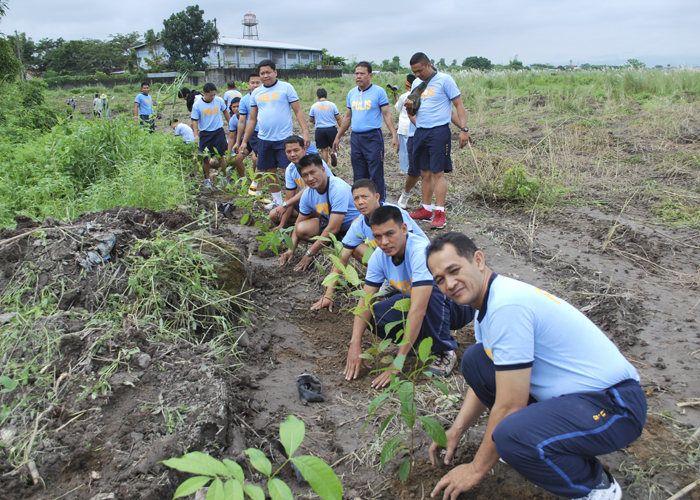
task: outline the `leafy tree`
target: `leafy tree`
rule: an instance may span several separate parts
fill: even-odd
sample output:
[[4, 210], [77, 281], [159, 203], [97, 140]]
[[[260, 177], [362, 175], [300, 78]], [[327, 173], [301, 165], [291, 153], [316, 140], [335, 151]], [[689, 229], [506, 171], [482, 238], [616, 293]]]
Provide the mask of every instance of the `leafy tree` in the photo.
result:
[[51, 51], [61, 46], [65, 43], [65, 40], [61, 38], [54, 40], [48, 38], [44, 38], [35, 44], [35, 49], [34, 53], [36, 69], [40, 72], [45, 72], [47, 69], [46, 55]]
[[166, 55], [157, 51], [158, 42], [160, 33], [156, 34], [153, 29], [149, 29], [145, 35], [145, 42], [147, 47], [148, 53], [150, 57], [144, 59], [149, 66], [149, 70], [153, 72], [158, 72], [164, 70], [167, 66]]
[[346, 62], [346, 58], [341, 57], [337, 56], [331, 56], [326, 48], [322, 48], [322, 57], [321, 59], [322, 65], [341, 65]]
[[555, 67], [549, 64], [535, 63], [534, 63], [530, 65], [531, 70], [532, 69], [541, 70], [551, 69], [555, 69]]
[[7, 0], [0, 0], [0, 18], [6, 15], [7, 9], [8, 11], [7, 2], [8, 4]]
[[400, 56], [394, 56], [390, 62], [388, 59], [383, 60], [381, 65], [379, 69], [382, 71], [389, 71], [397, 73], [402, 71], [402, 67], [400, 61]]
[[34, 54], [36, 49], [35, 45], [31, 38], [27, 38], [26, 33], [22, 32], [17, 35], [8, 35], [7, 39], [11, 42], [16, 54], [18, 45], [19, 46], [20, 58], [23, 66], [28, 69], [34, 67], [35, 63], [35, 58]]
[[506, 67], [506, 69], [521, 70], [526, 69], [521, 61], [519, 61], [516, 54]]
[[453, 59], [451, 64], [450, 67], [456, 67], [457, 65], [457, 60], [455, 59]]
[[466, 58], [462, 63], [462, 67], [474, 69], [485, 70], [489, 70], [493, 68], [492, 62], [488, 58], [476, 56], [471, 56]]
[[437, 64], [437, 68], [442, 69], [446, 68], [447, 66], [445, 59], [446, 58], [441, 58], [438, 62]]
[[164, 28], [161, 34], [163, 46], [170, 56], [170, 64], [177, 68], [179, 60], [190, 64], [179, 63], [179, 67], [191, 66], [197, 69], [205, 69], [206, 65], [204, 58], [210, 53], [212, 44], [218, 38], [218, 31], [212, 22], [203, 20], [204, 11], [199, 9], [199, 5], [189, 6], [183, 11], [171, 15], [169, 19], [163, 21]]
[[635, 69], [646, 68], [646, 63], [642, 62], [637, 59], [628, 59], [627, 62], [628, 65], [633, 67]]
[[0, 35], [0, 80], [4, 80], [6, 78], [11, 78], [19, 75], [22, 70], [22, 66], [17, 58], [15, 54], [15, 49], [11, 41]]

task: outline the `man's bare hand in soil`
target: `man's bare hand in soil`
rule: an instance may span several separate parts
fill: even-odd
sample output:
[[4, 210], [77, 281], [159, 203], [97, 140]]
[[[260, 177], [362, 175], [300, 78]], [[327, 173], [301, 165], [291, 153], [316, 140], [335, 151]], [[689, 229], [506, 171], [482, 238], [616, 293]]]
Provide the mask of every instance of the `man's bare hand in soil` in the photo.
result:
[[[450, 465], [452, 458], [459, 443], [462, 434], [459, 433], [454, 427], [446, 431], [447, 442], [446, 453], [444, 460], [444, 465]], [[440, 452], [443, 448], [437, 443], [433, 442], [429, 449], [429, 457], [432, 465], [434, 466], [438, 465]]]
[[363, 363], [365, 367], [369, 368], [369, 364], [367, 360], [359, 357], [363, 352], [362, 348], [360, 344], [355, 345], [351, 343], [351, 345], [348, 354], [346, 366], [344, 374], [346, 380], [356, 379], [360, 371]]
[[380, 389], [386, 387], [391, 381], [391, 375], [399, 372], [392, 363], [391, 367], [392, 369], [383, 372], [377, 377], [372, 381], [371, 388]]
[[294, 267], [294, 271], [305, 271], [308, 267], [313, 261], [313, 256], [305, 255], [298, 264]]
[[280, 266], [284, 265], [291, 261], [292, 260], [294, 255], [293, 254], [291, 250], [287, 250], [279, 257], [278, 262]]
[[320, 310], [324, 308], [328, 308], [329, 312], [332, 312], [333, 308], [333, 302], [331, 298], [327, 296], [324, 296], [316, 302], [310, 309], [311, 310]]
[[487, 472], [481, 472], [477, 470], [473, 463], [459, 465], [453, 469], [440, 480], [434, 489], [431, 494], [431, 498], [436, 498], [444, 488], [443, 500], [457, 500], [460, 494], [471, 489], [481, 481]]

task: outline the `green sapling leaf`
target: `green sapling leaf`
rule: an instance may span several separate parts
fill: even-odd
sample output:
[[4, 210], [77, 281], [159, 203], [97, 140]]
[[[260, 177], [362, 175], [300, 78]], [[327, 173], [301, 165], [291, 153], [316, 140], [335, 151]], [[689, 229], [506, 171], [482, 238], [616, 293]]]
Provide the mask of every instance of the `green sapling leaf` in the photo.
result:
[[305, 435], [305, 426], [303, 421], [292, 415], [289, 415], [286, 421], [280, 424], [280, 440], [284, 447], [288, 457], [292, 457], [294, 453], [298, 448], [304, 439]]

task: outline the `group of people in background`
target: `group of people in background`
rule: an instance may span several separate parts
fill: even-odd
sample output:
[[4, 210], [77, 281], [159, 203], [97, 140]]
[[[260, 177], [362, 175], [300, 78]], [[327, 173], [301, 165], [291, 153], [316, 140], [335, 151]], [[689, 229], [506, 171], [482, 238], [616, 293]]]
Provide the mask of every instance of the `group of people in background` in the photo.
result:
[[[449, 465], [462, 436], [488, 408], [490, 412], [484, 438], [472, 462], [454, 467], [437, 485], [430, 496], [454, 499], [480, 482], [500, 458], [528, 480], [557, 495], [574, 499], [620, 500], [623, 490], [595, 456], [621, 449], [640, 436], [646, 419], [646, 400], [635, 369], [596, 325], [564, 300], [532, 286], [494, 273], [486, 264], [485, 254], [463, 233], [441, 233], [431, 242], [420, 224], [430, 221], [430, 229], [442, 229], [446, 223], [447, 176], [452, 170], [452, 122], [459, 130], [457, 142], [461, 149], [472, 141], [461, 93], [452, 77], [435, 70], [424, 52], [412, 56], [403, 94], [393, 97], [399, 120], [395, 127], [386, 90], [374, 84], [371, 63], [358, 62], [354, 74], [356, 86], [347, 94], [345, 116], [320, 88], [308, 119], [316, 127], [314, 144], [295, 88], [277, 78], [275, 62], [265, 59], [248, 78], [249, 93], [243, 97], [231, 81], [222, 99], [213, 83], [205, 84], [201, 93], [184, 88], [181, 94], [191, 112], [192, 127], [174, 120], [171, 126], [184, 142], [196, 144], [203, 158], [204, 186], [212, 188], [211, 157], [220, 156], [217, 166], [225, 172], [227, 160], [232, 158], [238, 175], [244, 177], [243, 160], [251, 154], [255, 171], [248, 193], [261, 200], [260, 183], [267, 181], [272, 198], [263, 201], [276, 230], [292, 225], [292, 246], [279, 256], [279, 265], [289, 265], [303, 242], [307, 244], [293, 270], [305, 271], [333, 237], [344, 245], [340, 263], [345, 267], [353, 257], [366, 269], [363, 295], [372, 301], [373, 315], [361, 297], [354, 319], [344, 375], [347, 380], [357, 379], [366, 363], [361, 342], [367, 330], [398, 343], [396, 360], [374, 377], [371, 386], [381, 390], [401, 368], [396, 361], [429, 340], [433, 357], [427, 372], [445, 378], [457, 368], [457, 342], [452, 332], [473, 322], [476, 342], [465, 351], [460, 370], [469, 387], [461, 409], [447, 435], [446, 455], [436, 442], [429, 449], [430, 462]], [[384, 123], [406, 179], [396, 205], [386, 201]], [[334, 174], [340, 142], [349, 128], [353, 185]], [[134, 103], [134, 118], [149, 128], [153, 123], [147, 84]], [[311, 310], [333, 309], [337, 284], [330, 282]], [[413, 213], [406, 210], [412, 189], [421, 180], [421, 203]], [[395, 304], [410, 297], [408, 312], [402, 312]], [[293, 133], [293, 114], [298, 119], [301, 135]], [[284, 194], [278, 173], [284, 172]]]

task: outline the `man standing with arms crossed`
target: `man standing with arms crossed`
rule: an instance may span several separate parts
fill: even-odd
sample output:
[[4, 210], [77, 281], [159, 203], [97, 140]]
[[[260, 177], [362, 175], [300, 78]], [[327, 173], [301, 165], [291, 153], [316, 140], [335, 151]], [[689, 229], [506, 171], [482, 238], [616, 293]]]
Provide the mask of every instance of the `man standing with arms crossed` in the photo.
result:
[[277, 173], [277, 169], [285, 169], [288, 163], [284, 143], [285, 139], [293, 133], [292, 110], [296, 116], [300, 126], [306, 149], [311, 142], [305, 116], [301, 108], [298, 95], [293, 86], [288, 83], [277, 80], [276, 64], [268, 58], [260, 62], [258, 69], [263, 86], [259, 87], [251, 94], [250, 107], [250, 113], [240, 148], [245, 149], [259, 120], [258, 172], [265, 172], [272, 175], [269, 184], [273, 199], [271, 203], [265, 207], [268, 211], [283, 203], [280, 183]]
[[355, 71], [355, 80], [358, 85], [347, 94], [347, 110], [333, 145], [333, 152], [337, 153], [340, 139], [352, 124], [351, 147], [351, 160], [354, 176], [353, 182], [363, 178], [372, 179], [377, 186], [381, 201], [385, 201], [386, 193], [384, 175], [384, 140], [381, 127], [383, 118], [392, 136], [392, 147], [398, 154], [399, 150], [399, 142], [392, 116], [389, 110], [389, 101], [385, 90], [371, 83], [373, 76], [371, 64], [363, 61], [357, 64]]
[[134, 119], [137, 123], [140, 120], [141, 125], [149, 128], [150, 133], [155, 132], [155, 121], [153, 115], [153, 101], [150, 95], [150, 85], [146, 82], [141, 83], [141, 94], [137, 95], [134, 102], [133, 112], [134, 114]]
[[[445, 206], [447, 187], [445, 173], [452, 171], [451, 150], [451, 132], [449, 126], [452, 115], [452, 107], [454, 103], [460, 123], [459, 148], [465, 147], [471, 136], [467, 124], [467, 117], [460, 91], [452, 77], [434, 70], [427, 56], [420, 52], [413, 55], [410, 61], [411, 69], [417, 78], [412, 85], [412, 92], [405, 101], [406, 108], [409, 115], [415, 115], [417, 129], [414, 135], [413, 148], [414, 162], [421, 170], [423, 205], [419, 210], [411, 214], [412, 218], [419, 220], [432, 220], [431, 229], [442, 229], [446, 225]], [[432, 206], [433, 192], [435, 193], [436, 206]]]

